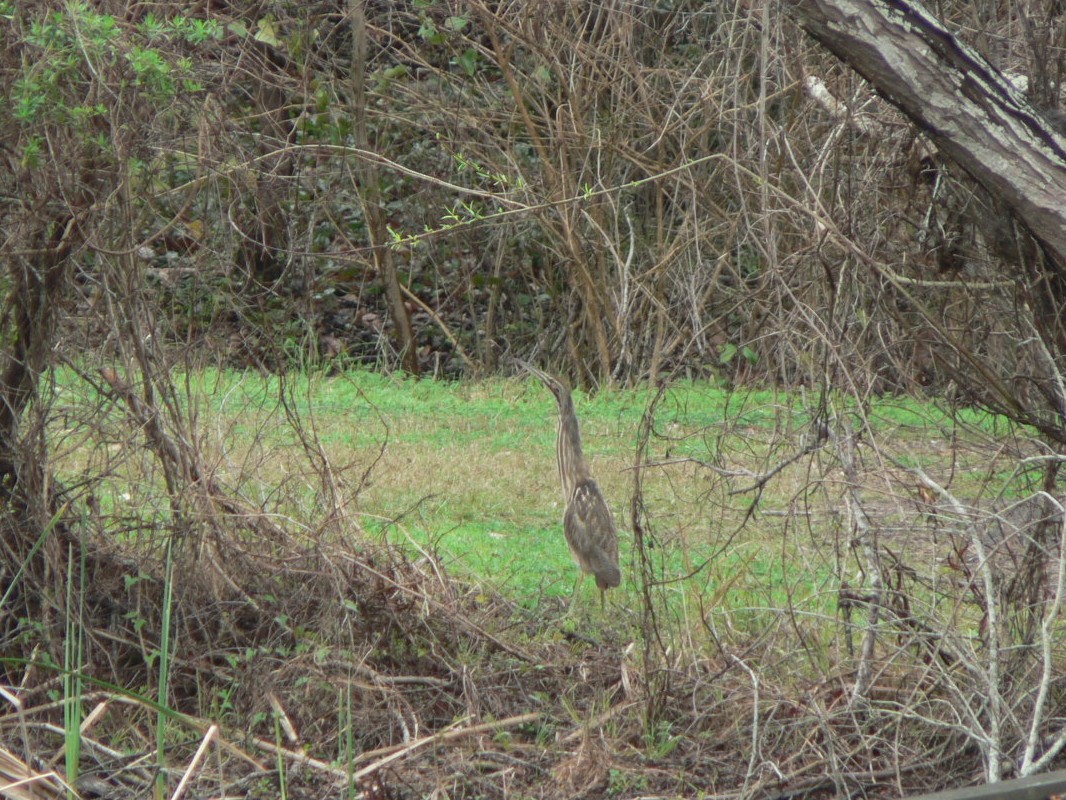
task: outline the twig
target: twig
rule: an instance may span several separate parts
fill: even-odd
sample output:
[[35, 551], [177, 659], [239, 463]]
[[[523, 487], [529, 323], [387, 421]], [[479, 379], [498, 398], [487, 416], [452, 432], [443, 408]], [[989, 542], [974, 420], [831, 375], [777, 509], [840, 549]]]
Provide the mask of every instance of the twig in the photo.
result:
[[866, 627], [850, 703], [852, 707], [866, 702], [873, 674], [873, 662], [877, 639], [877, 629], [882, 607], [884, 582], [875, 531], [871, 525], [859, 494], [860, 483], [856, 468], [854, 454], [855, 440], [849, 424], [843, 421], [845, 441], [840, 441], [839, 434], [833, 434], [837, 439], [837, 449], [847, 483], [844, 497], [849, 514], [856, 530], [855, 538], [862, 550], [870, 585]]
[[730, 658], [747, 673], [752, 683], [753, 698], [752, 703], [752, 717], [751, 750], [745, 774], [742, 795], [747, 791], [750, 781], [754, 775], [759, 751], [759, 738], [760, 734], [759, 713], [760, 692], [758, 675], [742, 660], [734, 655], [730, 654]]
[[207, 749], [217, 736], [219, 729], [217, 725], [212, 724], [208, 730], [182, 777], [174, 792], [171, 796], [171, 800], [180, 800], [185, 791], [189, 781], [206, 753]]
[[616, 705], [608, 709], [582, 725], [570, 733], [558, 740], [561, 743], [568, 743], [576, 740], [582, 737], [590, 728], [599, 727], [625, 710], [637, 705], [635, 701]]
[[249, 742], [260, 749], [281, 756], [293, 762], [316, 770], [342, 780], [347, 780], [350, 776], [350, 771], [336, 767], [329, 763], [312, 757], [305, 753], [282, 747], [273, 742], [253, 737]]
[[1041, 640], [1042, 672], [1032, 712], [1028, 737], [1019, 772], [1022, 778], [1040, 771], [1066, 746], [1066, 729], [1061, 729], [1055, 740], [1039, 758], [1034, 759], [1040, 738], [1040, 731], [1044, 724], [1044, 710], [1054, 672], [1052, 660], [1052, 637], [1063, 603], [1066, 592], [1066, 510], [1060, 502], [1046, 493], [1041, 493], [1056, 505], [1062, 518], [1060, 525], [1060, 541], [1055, 593], [1053, 601], [1044, 614], [1041, 624]]
[[[140, 398], [132, 386], [112, 367], [104, 367], [98, 371], [111, 390], [111, 394], [122, 401], [136, 425], [143, 431], [151, 450], [155, 453], [167, 472], [169, 482], [175, 480], [174, 469], [179, 471], [183, 485], [174, 484], [168, 487], [172, 494], [182, 494], [191, 487], [200, 488], [202, 497], [223, 510], [230, 518], [243, 520], [254, 532], [276, 541], [284, 539], [284, 531], [261, 513], [242, 507], [238, 501], [222, 492], [214, 480], [202, 472], [200, 463], [188, 442], [179, 436], [172, 436], [166, 429], [158, 407]], [[244, 599], [258, 610], [258, 605], [244, 592]], [[220, 577], [228, 578], [224, 570], [216, 564]], [[231, 583], [232, 588], [237, 589], [236, 585]]]
[[353, 773], [301, 752], [290, 750], [267, 740], [256, 738], [251, 740], [254, 745], [263, 750], [280, 755], [295, 762], [343, 780], [362, 778], [431, 744], [445, 742], [533, 722], [541, 717], [537, 711], [497, 721], [488, 722], [461, 728], [452, 726], [436, 733], [405, 744], [376, 749], [355, 756], [353, 762], [358, 763], [377, 758], [374, 762]]
[[[517, 647], [504, 642], [464, 616], [456, 615], [456, 622], [491, 642], [500, 649], [528, 663], [535, 663], [539, 660], [530, 654]], [[407, 594], [413, 595], [432, 606], [447, 611], [447, 606], [434, 598], [424, 594], [416, 592], [408, 586], [402, 584], [363, 561], [354, 558], [355, 563], [362, 569], [369, 573], [374, 575], [398, 590]]]
[[753, 476], [753, 483], [749, 486], [739, 488], [730, 491], [731, 495], [743, 494], [761, 489], [777, 474], [804, 456], [812, 453], [822, 446], [820, 442], [816, 440], [767, 471]]
[[[530, 712], [502, 720], [484, 723], [461, 729], [450, 728], [396, 748], [394, 752], [367, 766], [356, 772], [353, 777], [358, 779], [372, 773], [394, 761], [401, 759], [430, 744], [452, 740], [467, 736], [496, 731], [504, 728], [513, 727], [540, 720], [540, 712]], [[355, 759], [358, 762], [383, 751], [379, 750], [363, 754]]]
[[370, 680], [376, 688], [391, 686], [412, 685], [420, 685], [440, 687], [447, 686], [453, 683], [452, 680], [430, 676], [412, 675], [389, 675], [382, 673], [363, 663], [349, 662], [336, 659], [328, 659], [322, 664], [343, 671], [350, 671], [362, 675]]
[[[976, 738], [983, 745], [986, 762], [986, 778], [988, 783], [998, 782], [1002, 776], [1002, 733], [1003, 699], [1000, 689], [1000, 672], [999, 619], [992, 567], [989, 557], [979, 532], [975, 531], [971, 523], [966, 528], [978, 559], [978, 567], [984, 590], [984, 609], [986, 620], [987, 668], [982, 674], [986, 687], [988, 707], [986, 736]], [[962, 521], [972, 517], [958, 499], [924, 472], [919, 466], [910, 470], [922, 483], [951, 505], [953, 511]]]
[[455, 349], [455, 352], [471, 371], [475, 370], [476, 366], [463, 347], [462, 344], [441, 317], [437, 314], [435, 310], [410, 289], [401, 284], [400, 289], [404, 295], [430, 317]]
[[623, 468], [622, 471], [626, 471], [656, 467], [672, 466], [677, 464], [692, 463], [714, 472], [720, 476], [728, 478], [744, 477], [752, 479], [752, 483], [747, 486], [731, 490], [730, 495], [742, 494], [761, 489], [775, 476], [783, 470], [804, 456], [814, 452], [823, 446], [821, 441], [817, 440], [807, 445], [765, 472], [757, 473], [745, 468], [728, 469], [693, 457], [684, 457], [652, 462], [647, 462], [637, 465]]
[[295, 745], [299, 743], [299, 737], [287, 713], [283, 707], [280, 700], [274, 692], [269, 692], [267, 697], [270, 705], [287, 739], [291, 744]]

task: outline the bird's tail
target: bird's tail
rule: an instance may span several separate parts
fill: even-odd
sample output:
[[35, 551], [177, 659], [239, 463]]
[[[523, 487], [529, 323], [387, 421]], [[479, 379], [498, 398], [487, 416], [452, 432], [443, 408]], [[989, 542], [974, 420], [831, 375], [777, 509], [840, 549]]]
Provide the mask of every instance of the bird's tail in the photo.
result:
[[621, 575], [618, 566], [613, 564], [597, 565], [594, 573], [597, 586], [602, 590], [619, 586], [621, 581]]

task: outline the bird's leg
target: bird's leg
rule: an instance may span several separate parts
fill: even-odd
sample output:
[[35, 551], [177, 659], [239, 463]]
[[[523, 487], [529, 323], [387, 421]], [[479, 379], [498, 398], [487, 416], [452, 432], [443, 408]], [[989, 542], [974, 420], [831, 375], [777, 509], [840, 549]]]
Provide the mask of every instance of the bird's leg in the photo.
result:
[[585, 576], [584, 571], [579, 571], [579, 573], [572, 591], [565, 616], [568, 617], [574, 611], [580, 588], [582, 586]]

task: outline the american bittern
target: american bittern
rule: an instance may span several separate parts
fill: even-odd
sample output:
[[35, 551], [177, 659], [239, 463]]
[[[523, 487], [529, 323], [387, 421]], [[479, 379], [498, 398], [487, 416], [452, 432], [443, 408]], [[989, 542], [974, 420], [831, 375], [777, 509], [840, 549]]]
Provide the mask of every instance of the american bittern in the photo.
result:
[[555, 378], [524, 362], [516, 362], [544, 383], [554, 395], [558, 405], [559, 419], [557, 442], [558, 466], [566, 508], [564, 516], [564, 534], [570, 550], [581, 571], [574, 592], [575, 596], [585, 573], [594, 574], [603, 606], [605, 589], [619, 586], [621, 578], [618, 559], [618, 541], [614, 518], [596, 482], [591, 475], [583, 454], [579, 426], [569, 386], [562, 380]]

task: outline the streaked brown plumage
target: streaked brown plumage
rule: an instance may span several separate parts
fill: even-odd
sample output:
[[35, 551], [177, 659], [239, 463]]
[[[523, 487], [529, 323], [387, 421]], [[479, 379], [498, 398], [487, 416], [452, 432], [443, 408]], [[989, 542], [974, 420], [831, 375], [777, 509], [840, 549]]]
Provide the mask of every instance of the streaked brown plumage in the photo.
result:
[[576, 415], [569, 386], [562, 380], [551, 376], [524, 362], [518, 361], [519, 365], [543, 382], [555, 396], [559, 411], [559, 421], [557, 441], [557, 460], [566, 508], [564, 516], [564, 534], [572, 555], [584, 574], [592, 573], [601, 592], [601, 605], [606, 588], [618, 587], [620, 579], [617, 533], [613, 516], [596, 482], [591, 475], [582, 450], [579, 425]]

